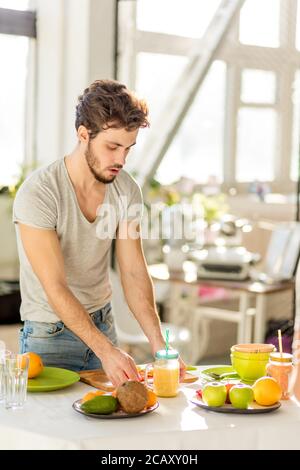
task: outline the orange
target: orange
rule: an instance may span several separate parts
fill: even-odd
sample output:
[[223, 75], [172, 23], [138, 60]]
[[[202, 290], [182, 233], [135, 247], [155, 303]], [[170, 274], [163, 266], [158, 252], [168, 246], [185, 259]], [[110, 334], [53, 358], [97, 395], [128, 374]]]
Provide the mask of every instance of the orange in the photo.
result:
[[28, 378], [34, 378], [38, 376], [43, 370], [44, 366], [41, 358], [37, 353], [31, 352], [26, 352], [28, 353], [24, 353], [24, 356], [28, 357], [29, 359]]
[[274, 378], [270, 377], [261, 377], [255, 382], [253, 386], [254, 398], [257, 403], [261, 405], [268, 406], [272, 405], [279, 401], [282, 395], [282, 391], [279, 384]]
[[94, 391], [86, 393], [83, 397], [81, 401], [83, 403], [94, 398], [94, 397], [104, 395], [105, 393], [105, 392], [98, 390], [96, 391]]
[[[143, 379], [144, 379], [145, 373], [145, 367], [147, 366], [143, 365], [145, 366], [139, 365], [136, 366], [138, 372], [139, 372], [142, 378]], [[149, 368], [147, 373], [148, 377], [153, 377], [153, 368], [149, 367], [151, 368]]]
[[157, 396], [152, 390], [148, 389], [148, 402], [147, 400], [146, 408], [149, 408], [153, 406], [157, 403]]

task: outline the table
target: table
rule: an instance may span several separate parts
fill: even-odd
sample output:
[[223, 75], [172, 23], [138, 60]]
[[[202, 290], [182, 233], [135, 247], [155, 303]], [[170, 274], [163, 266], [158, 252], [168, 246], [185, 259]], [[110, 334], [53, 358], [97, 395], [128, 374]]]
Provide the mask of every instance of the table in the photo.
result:
[[[265, 283], [250, 280], [242, 281], [202, 279], [197, 279], [197, 268], [194, 262], [187, 261], [183, 263], [183, 271], [169, 272], [167, 265], [163, 263], [150, 265], [148, 268], [153, 281], [168, 282], [172, 285], [171, 294], [173, 298], [172, 305], [172, 314], [176, 317], [174, 310], [179, 303], [178, 294], [181, 285], [190, 288], [191, 307], [195, 309], [197, 306], [198, 298], [197, 291], [200, 285], [221, 287], [238, 293], [240, 300], [239, 304], [238, 331], [237, 343], [251, 342], [252, 340], [249, 330], [249, 321], [247, 324], [247, 316], [250, 312], [255, 318], [253, 340], [258, 343], [264, 342], [266, 327], [266, 304], [267, 296], [278, 292], [282, 292], [294, 288], [294, 280], [277, 282], [273, 284], [263, 284]], [[219, 309], [211, 309], [211, 317], [232, 321], [236, 320], [237, 316], [225, 310]], [[255, 301], [255, 305], [254, 309], [250, 310], [250, 300], [254, 297]], [[209, 307], [205, 309], [209, 317]], [[204, 316], [205, 312], [203, 308]]]
[[[300, 404], [292, 400], [282, 403], [282, 407], [271, 413], [256, 415], [238, 415], [209, 412], [194, 405], [188, 401], [199, 387], [198, 382], [184, 385], [176, 398], [159, 399], [160, 407], [152, 413], [136, 418], [113, 420], [96, 419], [83, 416], [72, 409], [72, 403], [83, 396], [91, 387], [80, 382], [65, 389], [47, 393], [29, 393], [27, 402], [23, 410], [6, 410], [0, 404], [0, 449], [28, 449], [77, 450], [81, 449], [110, 450], [120, 449], [124, 450], [139, 449], [145, 450], [158, 449], [168, 450], [223, 449], [300, 449], [299, 429], [300, 423]], [[200, 367], [194, 373], [199, 374]]]
[[0, 281], [0, 309], [1, 313], [0, 324], [11, 324], [20, 322], [20, 310], [21, 298], [19, 285], [18, 281]]

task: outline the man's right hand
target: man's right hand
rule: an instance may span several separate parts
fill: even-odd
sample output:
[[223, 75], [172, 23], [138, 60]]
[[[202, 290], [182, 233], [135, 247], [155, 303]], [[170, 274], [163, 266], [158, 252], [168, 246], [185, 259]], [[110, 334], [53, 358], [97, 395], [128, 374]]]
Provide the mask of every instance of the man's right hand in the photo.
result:
[[123, 383], [128, 380], [133, 380], [140, 381], [141, 378], [137, 369], [134, 361], [132, 357], [128, 354], [115, 346], [111, 346], [108, 350], [101, 354], [100, 361], [101, 359], [102, 366], [107, 376], [114, 386], [117, 387]]

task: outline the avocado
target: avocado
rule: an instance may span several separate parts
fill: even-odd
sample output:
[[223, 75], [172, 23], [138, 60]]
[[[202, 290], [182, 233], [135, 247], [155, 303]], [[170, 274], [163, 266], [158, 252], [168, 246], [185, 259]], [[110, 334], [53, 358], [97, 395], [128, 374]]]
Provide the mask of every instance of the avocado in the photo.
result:
[[85, 402], [81, 405], [81, 409], [86, 412], [88, 413], [103, 414], [110, 414], [116, 411], [118, 407], [118, 402], [116, 398], [109, 395], [105, 395], [101, 396], [97, 396]]

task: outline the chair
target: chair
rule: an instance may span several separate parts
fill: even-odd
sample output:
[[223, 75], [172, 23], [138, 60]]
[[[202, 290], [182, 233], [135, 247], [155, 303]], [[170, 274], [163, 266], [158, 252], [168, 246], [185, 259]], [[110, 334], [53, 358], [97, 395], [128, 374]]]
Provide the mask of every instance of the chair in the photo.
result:
[[[275, 284], [278, 282], [292, 279], [295, 275], [299, 258], [300, 248], [300, 223], [283, 223], [276, 225], [271, 235], [270, 240], [265, 257], [262, 270], [253, 270], [251, 273], [251, 280], [269, 284]], [[257, 339], [257, 334], [258, 324], [253, 334], [253, 320], [256, 321], [256, 308], [250, 307], [251, 294], [242, 291], [239, 296], [239, 311], [230, 311], [220, 308], [215, 308], [203, 305], [197, 306], [194, 310], [191, 326], [191, 330], [197, 335], [201, 327], [202, 331], [203, 340], [198, 348], [194, 352], [195, 356], [193, 362], [196, 362], [204, 353], [208, 345], [208, 326], [210, 320], [219, 320], [233, 322], [237, 323], [238, 327], [237, 338], [237, 343], [247, 343]], [[193, 344], [197, 344], [196, 340]]]
[[239, 310], [227, 310], [223, 308], [215, 307], [211, 307], [207, 305], [196, 305], [193, 310], [190, 310], [190, 321], [189, 325], [193, 335], [192, 341], [193, 345], [193, 350], [191, 358], [191, 362], [197, 364], [200, 359], [204, 356], [208, 349], [209, 341], [209, 331], [211, 320], [218, 320], [235, 323], [237, 324], [237, 343], [249, 343], [252, 341], [253, 327], [253, 318], [255, 314], [255, 308], [250, 308], [249, 295], [245, 292], [239, 292]]
[[271, 283], [283, 280], [292, 279], [295, 275], [299, 257], [300, 249], [300, 222], [293, 222], [291, 223], [281, 223], [275, 226], [274, 231], [273, 229], [264, 262], [261, 270], [253, 270], [250, 275], [252, 279], [267, 283]]
[[[128, 352], [137, 355], [142, 353], [147, 347], [149, 343], [148, 339], [143, 332], [139, 324], [129, 309], [125, 299], [122, 286], [117, 272], [110, 269], [110, 278], [112, 286], [112, 307], [115, 321], [115, 325], [118, 339], [121, 345], [124, 345]], [[189, 359], [190, 338], [191, 338], [190, 332], [187, 328], [181, 327], [168, 323], [162, 322], [161, 325], [163, 334], [165, 335], [167, 329], [169, 329], [169, 340], [173, 347], [177, 349], [185, 360]], [[147, 355], [150, 356], [150, 348]]]

